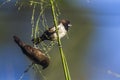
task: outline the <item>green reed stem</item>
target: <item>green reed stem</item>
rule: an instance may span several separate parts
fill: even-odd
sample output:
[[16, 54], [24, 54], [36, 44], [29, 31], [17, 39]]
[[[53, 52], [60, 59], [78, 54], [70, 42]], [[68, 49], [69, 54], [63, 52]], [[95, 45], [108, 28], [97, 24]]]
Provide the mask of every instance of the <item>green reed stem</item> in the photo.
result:
[[61, 42], [59, 36], [57, 25], [59, 25], [57, 23], [57, 19], [55, 10], [54, 1], [52, 0], [50, 0], [52, 11], [53, 18], [56, 30], [57, 37], [58, 45], [59, 45], [59, 49], [61, 57], [63, 68], [65, 76], [65, 79], [67, 80], [71, 80], [71, 78], [68, 66], [65, 55], [64, 54]]

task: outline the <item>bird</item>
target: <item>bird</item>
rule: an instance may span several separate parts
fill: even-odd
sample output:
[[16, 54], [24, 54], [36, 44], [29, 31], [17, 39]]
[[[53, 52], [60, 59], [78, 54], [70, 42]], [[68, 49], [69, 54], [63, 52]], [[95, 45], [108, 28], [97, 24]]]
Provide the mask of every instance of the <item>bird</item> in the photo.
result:
[[49, 58], [47, 57], [49, 56], [47, 56], [43, 53], [37, 48], [35, 48], [27, 44], [26, 44], [20, 40], [17, 36], [13, 36], [14, 41], [16, 42], [21, 49], [24, 54], [32, 61], [37, 64], [41, 65], [43, 69], [47, 68], [50, 62]]
[[[50, 29], [44, 31], [42, 35], [36, 38], [33, 38], [32, 41], [35, 45], [36, 43], [36, 45], [45, 40], [54, 41], [58, 40], [57, 39], [56, 29], [54, 25], [53, 27], [48, 28]], [[64, 37], [67, 33], [69, 29], [72, 25], [71, 25], [69, 20], [64, 19], [60, 20], [58, 26], [57, 25], [59, 37], [60, 39]]]

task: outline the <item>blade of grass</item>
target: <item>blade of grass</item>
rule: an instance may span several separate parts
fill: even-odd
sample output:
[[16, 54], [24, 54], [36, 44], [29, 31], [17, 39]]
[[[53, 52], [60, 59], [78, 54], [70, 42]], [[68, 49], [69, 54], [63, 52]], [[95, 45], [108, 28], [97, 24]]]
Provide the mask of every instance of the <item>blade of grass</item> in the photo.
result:
[[57, 19], [55, 10], [54, 1], [52, 0], [50, 0], [52, 11], [53, 18], [56, 30], [57, 38], [59, 49], [61, 57], [63, 68], [65, 76], [65, 79], [67, 80], [71, 80], [71, 78], [68, 66], [66, 59], [66, 58], [63, 51], [61, 42], [59, 37], [57, 25], [59, 25], [57, 23]]
[[35, 68], [37, 72], [38, 70], [39, 75], [40, 73], [43, 78], [43, 80], [49, 80], [42, 74], [41, 70], [40, 70], [38, 65], [36, 64], [34, 64], [34, 68]]

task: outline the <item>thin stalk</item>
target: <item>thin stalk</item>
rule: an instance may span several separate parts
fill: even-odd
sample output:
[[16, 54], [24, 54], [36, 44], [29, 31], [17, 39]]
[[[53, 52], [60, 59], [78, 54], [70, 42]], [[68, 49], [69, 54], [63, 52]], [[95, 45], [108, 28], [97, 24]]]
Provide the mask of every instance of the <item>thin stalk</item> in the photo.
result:
[[33, 62], [32, 64], [27, 67], [27, 68], [20, 77], [19, 80], [22, 80], [25, 74], [26, 73], [27, 73], [34, 64]]
[[31, 38], [34, 38], [34, 29], [35, 25], [34, 22], [35, 10], [36, 4], [34, 4], [33, 8], [31, 21], [32, 27], [32, 33]]
[[36, 64], [34, 64], [34, 66], [36, 70], [37, 72], [38, 70], [39, 75], [40, 73], [43, 78], [43, 80], [49, 80], [42, 74], [41, 70], [40, 70], [38, 65]]
[[63, 48], [62, 50], [62, 45], [60, 40], [57, 26], [58, 24], [57, 25], [57, 20], [55, 10], [54, 1], [52, 0], [50, 0], [52, 11], [53, 18], [56, 30], [57, 38], [58, 43], [59, 47], [59, 49], [61, 57], [63, 68], [65, 76], [65, 79], [67, 80], [71, 80], [71, 76], [70, 75], [69, 70], [66, 59], [64, 55]]

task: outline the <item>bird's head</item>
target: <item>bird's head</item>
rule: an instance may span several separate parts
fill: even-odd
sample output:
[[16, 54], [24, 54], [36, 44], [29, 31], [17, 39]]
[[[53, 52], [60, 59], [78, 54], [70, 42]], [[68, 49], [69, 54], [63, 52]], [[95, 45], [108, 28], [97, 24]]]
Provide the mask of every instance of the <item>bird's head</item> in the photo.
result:
[[70, 24], [70, 21], [63, 19], [60, 21], [58, 22], [61, 23], [62, 23], [67, 31], [68, 31], [69, 27], [73, 26]]

